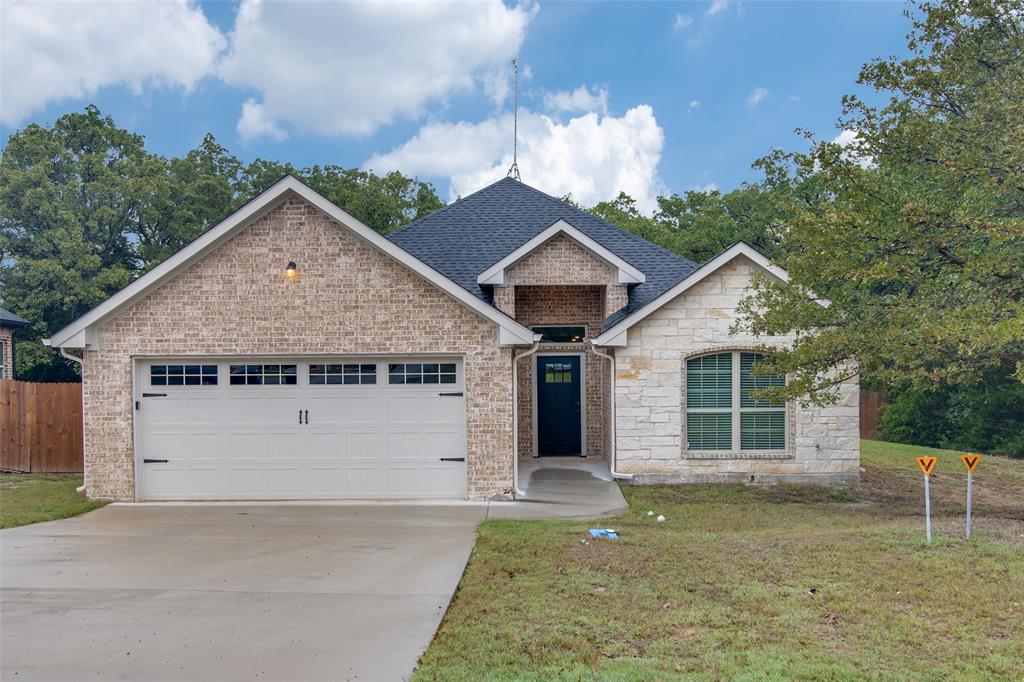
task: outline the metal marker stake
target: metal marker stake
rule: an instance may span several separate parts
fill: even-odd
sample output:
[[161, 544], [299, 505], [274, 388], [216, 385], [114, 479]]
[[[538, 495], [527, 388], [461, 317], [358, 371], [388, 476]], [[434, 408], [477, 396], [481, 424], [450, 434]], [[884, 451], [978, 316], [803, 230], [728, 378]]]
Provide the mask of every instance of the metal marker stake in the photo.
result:
[[966, 531], [965, 535], [966, 539], [969, 539], [971, 535], [972, 509], [972, 481], [973, 475], [969, 470], [967, 477], [967, 494], [966, 527]]
[[924, 481], [925, 485], [925, 495], [926, 517], [926, 533], [927, 543], [931, 544], [932, 538], [931, 520], [930, 511], [930, 497], [929, 476], [925, 475]]

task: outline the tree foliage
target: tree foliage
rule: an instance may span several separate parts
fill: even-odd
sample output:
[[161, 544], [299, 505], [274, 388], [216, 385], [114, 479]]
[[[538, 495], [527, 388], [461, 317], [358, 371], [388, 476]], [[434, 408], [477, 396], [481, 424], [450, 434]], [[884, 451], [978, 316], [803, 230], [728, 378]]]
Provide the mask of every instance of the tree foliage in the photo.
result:
[[0, 159], [0, 303], [30, 321], [30, 328], [19, 332], [17, 373], [25, 379], [75, 379], [77, 369], [37, 341], [58, 330], [178, 250], [287, 173], [294, 174], [376, 230], [387, 233], [444, 205], [430, 185], [394, 172], [381, 177], [365, 171], [328, 166], [303, 169], [260, 159], [244, 165], [210, 135], [183, 157], [163, 157], [147, 151], [142, 137], [120, 128], [93, 105], [81, 112], [63, 115], [50, 128], [33, 124], [11, 135]]
[[745, 327], [759, 334], [796, 334], [798, 341], [792, 350], [775, 355], [769, 371], [785, 372], [795, 379], [776, 396], [806, 396], [814, 402], [828, 402], [835, 381], [856, 369], [891, 386], [930, 390], [940, 387], [981, 385], [1004, 372], [1024, 381], [1024, 53], [1023, 0], [948, 0], [912, 5], [907, 13], [913, 20], [909, 58], [877, 60], [863, 67], [858, 81], [890, 96], [886, 105], [876, 108], [853, 96], [844, 98], [841, 126], [855, 134], [854, 144], [844, 147], [828, 141], [815, 141], [809, 153], [785, 155], [772, 160], [773, 171], [821, 182], [820, 200], [802, 206], [789, 222], [779, 259], [791, 276], [788, 284], [761, 279], [754, 295], [744, 303]]
[[1012, 378], [1008, 369], [990, 372], [985, 381], [978, 386], [955, 386], [938, 389], [912, 389], [901, 392], [886, 408], [879, 425], [880, 434], [888, 441], [960, 450], [977, 451], [1024, 459], [1024, 384]]
[[798, 213], [821, 200], [822, 187], [816, 175], [796, 176], [786, 172], [787, 155], [777, 152], [753, 164], [765, 174], [761, 182], [747, 183], [734, 190], [723, 193], [716, 190], [675, 193], [657, 198], [658, 208], [649, 216], [640, 211], [634, 199], [622, 192], [613, 200], [597, 203], [590, 211], [607, 221], [697, 263], [703, 263], [740, 241], [745, 242], [771, 258], [776, 258], [781, 252], [788, 224]]

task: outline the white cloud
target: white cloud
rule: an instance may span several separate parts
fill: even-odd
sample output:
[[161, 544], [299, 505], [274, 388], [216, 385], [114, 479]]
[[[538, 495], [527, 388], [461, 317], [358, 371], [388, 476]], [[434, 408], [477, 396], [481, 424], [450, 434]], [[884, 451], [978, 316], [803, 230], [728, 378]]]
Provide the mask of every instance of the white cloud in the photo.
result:
[[747, 96], [746, 103], [748, 107], [753, 108], [759, 106], [768, 94], [768, 90], [764, 87], [758, 86]]
[[277, 141], [281, 141], [287, 138], [287, 133], [266, 117], [262, 106], [250, 98], [243, 103], [241, 116], [236, 127], [238, 133], [244, 139], [250, 139], [265, 136]]
[[687, 15], [677, 13], [674, 18], [673, 29], [676, 30], [680, 30], [691, 26], [693, 22], [693, 18]]
[[442, 100], [458, 92], [472, 90], [482, 80], [492, 101], [502, 101], [509, 92], [494, 75], [497, 70], [510, 70], [509, 58], [517, 53], [537, 5], [508, 7], [499, 0], [428, 3], [388, 2], [357, 3], [313, 2], [302, 4], [299, 12], [293, 3], [242, 0], [231, 37], [231, 48], [218, 71], [228, 83], [257, 90], [264, 120], [278, 126], [286, 124], [302, 131], [328, 135], [348, 134], [367, 135], [399, 116], [418, 116], [428, 103]]
[[[656, 172], [664, 145], [664, 135], [649, 105], [641, 105], [629, 110], [621, 117], [600, 116], [592, 111], [562, 123], [546, 115], [525, 111], [520, 111], [518, 163], [523, 181], [555, 196], [570, 194], [585, 206], [613, 198], [622, 190], [634, 197], [643, 211], [650, 212], [656, 208], [656, 196], [665, 190]], [[408, 174], [450, 177], [450, 197], [469, 194], [505, 176], [512, 161], [511, 145], [512, 127], [511, 114], [506, 113], [477, 123], [435, 123], [424, 126], [412, 139], [387, 153], [375, 155], [363, 165], [379, 172], [396, 169]]]
[[581, 86], [572, 91], [560, 91], [552, 93], [544, 93], [544, 104], [547, 109], [558, 112], [586, 112], [595, 111], [606, 115], [608, 107], [608, 90], [603, 88], [595, 88], [592, 93], [586, 86]]
[[709, 182], [702, 186], [692, 186], [690, 190], [703, 193], [707, 194], [718, 191], [719, 189], [718, 185], [713, 182]]
[[691, 110], [695, 109], [700, 107], [701, 103], [699, 100], [694, 99], [690, 101], [688, 105]]
[[705, 13], [707, 17], [711, 17], [716, 15], [728, 8], [730, 3], [729, 0], [713, 0]]
[[833, 143], [837, 144], [847, 150], [844, 154], [845, 158], [855, 161], [862, 168], [871, 168], [877, 166], [874, 158], [863, 150], [862, 140], [856, 131], [845, 129], [833, 139]]
[[199, 79], [210, 72], [218, 55], [225, 47], [225, 37], [208, 22], [201, 9], [189, 0], [174, 0], [119, 2], [77, 2], [4, 0], [0, 5], [0, 23], [3, 27], [0, 49], [0, 118], [5, 124], [14, 125], [51, 102], [64, 99], [89, 97], [105, 86], [125, 84], [139, 92], [147, 85], [193, 87]]

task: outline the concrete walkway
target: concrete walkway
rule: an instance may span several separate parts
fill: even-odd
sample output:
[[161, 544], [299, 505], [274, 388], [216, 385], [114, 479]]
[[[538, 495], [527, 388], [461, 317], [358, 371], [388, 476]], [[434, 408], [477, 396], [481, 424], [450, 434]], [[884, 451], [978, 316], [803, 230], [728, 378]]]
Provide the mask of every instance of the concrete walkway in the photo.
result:
[[462, 574], [474, 542], [477, 524], [485, 518], [590, 518], [622, 512], [627, 506], [617, 486], [602, 468], [574, 458], [527, 463], [521, 472], [527, 500], [476, 504], [222, 503], [112, 505], [76, 518], [0, 531], [0, 677], [4, 680], [253, 680], [330, 680], [393, 681], [405, 679], [432, 638]]
[[421, 652], [429, 644], [460, 578], [486, 510], [484, 506], [140, 505], [113, 505], [77, 518], [5, 530], [0, 533], [0, 653], [0, 675], [5, 680], [304, 680], [401, 681], [411, 672]]
[[521, 489], [526, 493], [525, 497], [511, 503], [490, 503], [487, 518], [530, 519], [560, 518], [571, 519], [588, 519], [619, 514], [629, 508], [617, 484], [612, 478], [606, 464], [576, 457], [546, 457], [521, 461], [519, 475]]

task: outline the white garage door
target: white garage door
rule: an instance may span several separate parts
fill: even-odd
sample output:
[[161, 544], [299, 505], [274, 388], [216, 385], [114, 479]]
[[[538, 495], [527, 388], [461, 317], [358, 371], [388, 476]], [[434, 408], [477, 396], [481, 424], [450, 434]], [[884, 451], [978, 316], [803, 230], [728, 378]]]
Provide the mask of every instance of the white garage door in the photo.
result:
[[466, 445], [463, 364], [459, 358], [382, 358], [183, 360], [147, 360], [138, 362], [136, 466], [140, 499], [373, 499], [464, 498], [466, 493]]

